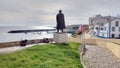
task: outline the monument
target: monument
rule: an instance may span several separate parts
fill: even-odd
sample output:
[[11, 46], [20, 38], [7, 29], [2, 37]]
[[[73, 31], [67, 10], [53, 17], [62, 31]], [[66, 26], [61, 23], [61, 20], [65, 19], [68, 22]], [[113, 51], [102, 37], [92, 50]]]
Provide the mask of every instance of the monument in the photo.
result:
[[55, 43], [63, 43], [67, 42], [67, 35], [68, 34], [64, 33], [63, 29], [65, 29], [65, 24], [64, 13], [63, 15], [62, 10], [59, 10], [59, 12], [56, 16], [56, 20], [57, 24], [56, 27], [57, 31], [58, 32], [54, 33], [54, 39]]
[[65, 29], [65, 25], [64, 14], [63, 15], [62, 10], [59, 10], [59, 12], [56, 17], [57, 25], [56, 27], [58, 34], [60, 29], [63, 34], [63, 31], [64, 27]]

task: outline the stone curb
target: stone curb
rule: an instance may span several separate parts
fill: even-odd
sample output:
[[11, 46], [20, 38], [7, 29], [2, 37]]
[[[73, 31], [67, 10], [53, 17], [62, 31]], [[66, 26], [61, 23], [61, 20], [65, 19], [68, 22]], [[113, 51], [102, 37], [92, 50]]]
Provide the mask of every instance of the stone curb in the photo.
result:
[[83, 68], [87, 68], [87, 67], [82, 60], [83, 55], [84, 55], [86, 50], [85, 45], [82, 44], [79, 48], [80, 58], [80, 60], [83, 66]]
[[87, 68], [87, 67], [82, 60], [82, 57], [80, 55], [80, 60], [83, 66], [83, 68]]

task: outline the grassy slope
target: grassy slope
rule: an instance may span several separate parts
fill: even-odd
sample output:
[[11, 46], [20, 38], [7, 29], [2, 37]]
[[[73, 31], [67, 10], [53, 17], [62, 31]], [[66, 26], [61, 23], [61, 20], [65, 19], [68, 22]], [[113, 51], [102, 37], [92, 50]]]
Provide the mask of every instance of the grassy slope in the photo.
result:
[[38, 46], [31, 47], [25, 50], [18, 52], [9, 54], [1, 55], [0, 56], [0, 67], [3, 68], [82, 68], [82, 64], [81, 64], [79, 59], [80, 59], [79, 53], [77, 51], [80, 44], [78, 43], [74, 43], [70, 42], [65, 45], [55, 44], [49, 44]]

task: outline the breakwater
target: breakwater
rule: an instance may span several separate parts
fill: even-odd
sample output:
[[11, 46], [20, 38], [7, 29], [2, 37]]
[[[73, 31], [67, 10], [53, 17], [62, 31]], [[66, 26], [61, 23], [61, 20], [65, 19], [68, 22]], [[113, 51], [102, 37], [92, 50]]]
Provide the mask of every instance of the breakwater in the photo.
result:
[[[0, 43], [0, 48], [7, 47], [16, 46], [20, 46], [21, 41], [16, 41], [12, 42]], [[27, 45], [32, 44], [43, 43], [43, 40], [45, 39], [34, 39], [32, 40], [27, 40]], [[52, 42], [53, 40], [53, 38], [48, 38], [49, 42]]]

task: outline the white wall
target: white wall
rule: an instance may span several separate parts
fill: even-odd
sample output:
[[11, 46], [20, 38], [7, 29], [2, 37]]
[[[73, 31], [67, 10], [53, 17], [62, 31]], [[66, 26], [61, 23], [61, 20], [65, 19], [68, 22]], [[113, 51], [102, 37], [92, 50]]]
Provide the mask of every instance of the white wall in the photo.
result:
[[[99, 36], [106, 37], [108, 37], [109, 23], [102, 22], [103, 24], [103, 25], [102, 27], [100, 23], [100, 25]], [[100, 29], [103, 28], [103, 30]]]
[[[110, 35], [112, 38], [112, 34], [115, 34], [115, 37], [119, 37], [120, 31], [119, 33], [120, 23], [120, 19], [116, 19], [112, 21], [111, 23], [111, 27], [110, 27], [111, 29], [110, 33], [111, 31]], [[116, 21], [119, 21], [119, 25], [117, 26], [115, 26]], [[112, 27], [115, 27], [115, 31], [112, 31]]]
[[97, 24], [95, 25], [94, 26], [94, 30], [93, 30], [95, 33], [95, 35], [98, 35], [98, 30], [96, 30], [96, 26], [99, 30], [99, 25]]

